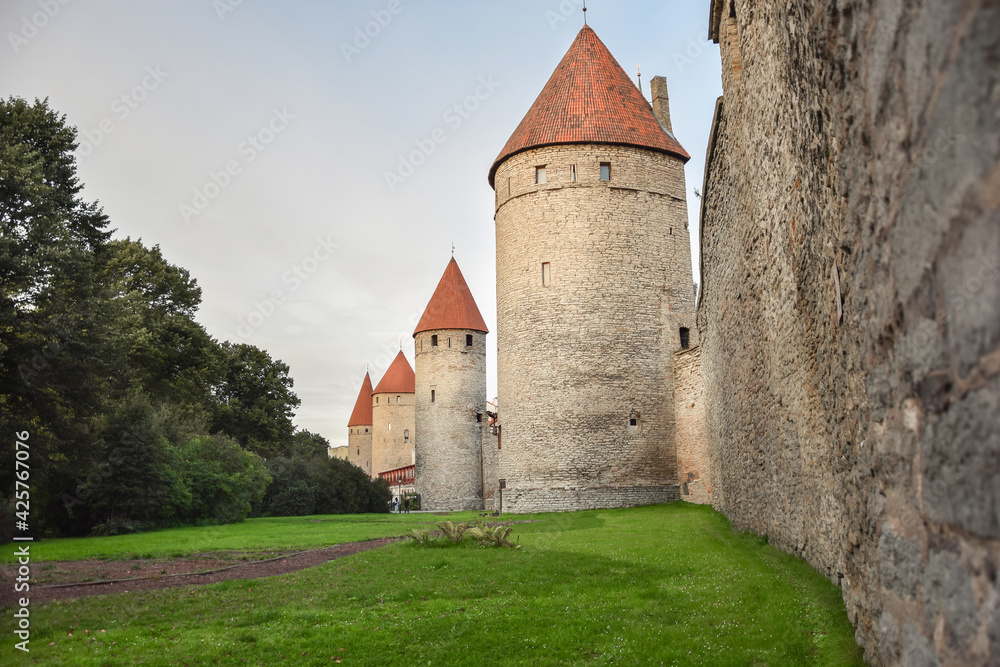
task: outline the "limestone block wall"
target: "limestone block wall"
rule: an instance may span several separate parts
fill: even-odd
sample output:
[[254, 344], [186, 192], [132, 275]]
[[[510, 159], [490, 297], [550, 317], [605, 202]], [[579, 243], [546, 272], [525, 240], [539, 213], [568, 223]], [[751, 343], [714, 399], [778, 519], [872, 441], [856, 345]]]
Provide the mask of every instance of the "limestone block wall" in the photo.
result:
[[[499, 167], [496, 176], [497, 292], [498, 302], [498, 390], [503, 426], [500, 477], [506, 479], [505, 512], [628, 506], [677, 499], [677, 475], [672, 401], [672, 353], [680, 348], [680, 327], [690, 329], [691, 344], [697, 344], [683, 166], [676, 158], [641, 149], [587, 144], [536, 149], [512, 156]], [[611, 163], [611, 181], [600, 181], [600, 163]], [[545, 165], [545, 183], [536, 183], [536, 167]]]
[[711, 468], [705, 421], [705, 409], [701, 371], [701, 351], [700, 346], [674, 353], [674, 381], [673, 396], [676, 419], [676, 443], [678, 466], [678, 481], [680, 489], [680, 499], [699, 504], [711, 504], [712, 485], [711, 478]]
[[373, 441], [372, 426], [361, 426], [349, 427], [348, 446], [348, 461], [362, 468], [369, 476], [373, 476], [372, 469], [372, 439]]
[[383, 393], [373, 395], [372, 471], [373, 477], [382, 472], [396, 469], [414, 464], [414, 451], [416, 440], [415, 417], [415, 395], [411, 393]]
[[[415, 336], [415, 371], [416, 375], [415, 420], [419, 444], [416, 449], [416, 489], [421, 495], [422, 508], [430, 510], [474, 510], [483, 508], [482, 449], [483, 430], [487, 427], [486, 406], [486, 333], [467, 330], [427, 330]], [[432, 344], [433, 336], [437, 336], [438, 346]], [[466, 345], [469, 336], [473, 345]]]
[[484, 426], [482, 430], [482, 466], [483, 488], [483, 506], [485, 510], [498, 510], [498, 499], [500, 472], [499, 467], [500, 445], [498, 424]]
[[996, 583], [1000, 551], [1000, 461], [1000, 261], [1000, 4], [974, 1], [822, 0], [791, 4], [765, 0], [713, 1], [712, 32], [722, 47], [724, 96], [717, 110], [705, 180], [702, 223], [702, 296], [698, 314], [715, 503], [738, 527], [769, 535], [771, 542], [800, 555], [841, 585], [857, 638], [873, 665], [984, 665], [1000, 663], [1000, 597]]

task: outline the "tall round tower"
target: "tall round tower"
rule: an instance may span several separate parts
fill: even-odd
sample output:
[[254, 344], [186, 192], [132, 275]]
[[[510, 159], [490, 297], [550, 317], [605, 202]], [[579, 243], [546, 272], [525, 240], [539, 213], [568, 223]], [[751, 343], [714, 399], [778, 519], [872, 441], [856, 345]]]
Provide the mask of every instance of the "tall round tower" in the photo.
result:
[[664, 81], [656, 113], [592, 29], [585, 26], [492, 166], [488, 179], [496, 194], [498, 334], [498, 388], [502, 445], [500, 460], [504, 509], [516, 512], [630, 506], [678, 499], [672, 404], [672, 353], [691, 343], [695, 315], [683, 165], [690, 157], [671, 133]]
[[414, 372], [404, 354], [400, 351], [372, 393], [373, 436], [372, 441], [372, 475], [377, 476], [381, 473], [397, 470], [414, 464], [415, 428], [414, 421]]
[[367, 372], [365, 377], [348, 424], [349, 431], [348, 446], [348, 461], [362, 468], [368, 475], [372, 477], [372, 427], [373, 423], [372, 396], [373, 389], [370, 376]]
[[425, 510], [470, 510], [483, 509], [482, 451], [482, 429], [486, 427], [486, 325], [456, 261], [452, 257], [415, 330], [416, 404], [416, 430], [419, 437], [416, 453], [415, 484]]

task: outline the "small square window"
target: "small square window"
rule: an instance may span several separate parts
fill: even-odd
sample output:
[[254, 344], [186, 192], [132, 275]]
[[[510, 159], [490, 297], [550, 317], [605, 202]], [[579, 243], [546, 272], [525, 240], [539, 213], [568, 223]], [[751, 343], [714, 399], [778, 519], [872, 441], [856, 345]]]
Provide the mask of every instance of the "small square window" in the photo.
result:
[[681, 349], [688, 349], [690, 345], [690, 333], [689, 328], [681, 327], [679, 333], [680, 339]]
[[611, 181], [611, 162], [601, 162], [600, 165], [600, 181]]
[[431, 343], [432, 347], [434, 347], [438, 346], [438, 336], [436, 335], [432, 335], [431, 338]]
[[635, 417], [631, 418], [630, 419], [630, 426], [634, 427], [637, 426], [637, 418], [633, 418]]
[[472, 347], [473, 345], [473, 335], [467, 333], [466, 338], [466, 347]]
[[535, 178], [535, 184], [544, 184], [547, 182], [546, 173], [546, 166], [542, 165], [536, 167]]

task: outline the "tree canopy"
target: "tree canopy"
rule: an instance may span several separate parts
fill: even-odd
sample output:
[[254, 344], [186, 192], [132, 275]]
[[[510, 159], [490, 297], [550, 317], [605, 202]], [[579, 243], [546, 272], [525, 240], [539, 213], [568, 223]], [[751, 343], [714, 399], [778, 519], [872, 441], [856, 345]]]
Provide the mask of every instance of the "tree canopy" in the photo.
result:
[[[242, 520], [262, 501], [271, 479], [264, 458], [306, 460], [325, 470], [326, 461], [313, 455], [326, 440], [306, 432], [297, 433], [292, 418], [299, 403], [287, 365], [252, 345], [215, 341], [195, 319], [202, 297], [200, 287], [187, 270], [169, 263], [157, 245], [149, 247], [139, 239], [114, 239], [107, 216], [96, 202], [83, 201], [75, 163], [76, 132], [46, 101], [0, 100], [0, 426], [6, 434], [30, 432], [33, 534], [117, 533], [182, 522]], [[0, 537], [9, 537], [14, 490], [13, 476], [1, 481], [3, 525]], [[14, 439], [7, 436], [1, 447], [13, 461]], [[328, 474], [316, 494], [332, 493], [324, 484], [342, 483]], [[350, 485], [365, 499], [369, 490], [351, 478]], [[367, 507], [367, 500], [337, 506]]]

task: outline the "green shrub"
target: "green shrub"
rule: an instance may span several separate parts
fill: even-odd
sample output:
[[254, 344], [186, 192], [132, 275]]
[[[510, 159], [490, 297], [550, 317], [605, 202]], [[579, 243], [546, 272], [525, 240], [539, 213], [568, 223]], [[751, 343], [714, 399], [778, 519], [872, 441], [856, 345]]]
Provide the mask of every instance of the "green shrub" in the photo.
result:
[[467, 531], [467, 534], [475, 540], [482, 546], [505, 547], [520, 548], [520, 544], [516, 544], [510, 541], [509, 537], [513, 529], [512, 527], [496, 526], [491, 526], [483, 524], [474, 526]]
[[457, 524], [457, 525], [450, 521], [436, 524], [443, 536], [453, 544], [457, 544], [461, 542], [468, 527], [468, 524], [463, 523]]

